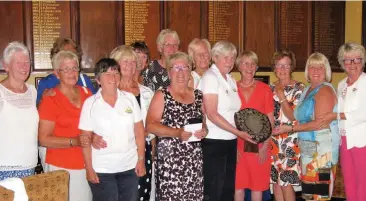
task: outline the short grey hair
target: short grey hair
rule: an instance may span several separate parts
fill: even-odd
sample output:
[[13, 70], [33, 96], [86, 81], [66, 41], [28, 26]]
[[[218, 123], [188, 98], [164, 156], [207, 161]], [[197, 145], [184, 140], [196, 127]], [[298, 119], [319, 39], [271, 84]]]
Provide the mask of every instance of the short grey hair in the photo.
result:
[[307, 60], [306, 64], [305, 73], [305, 77], [308, 82], [310, 81], [309, 77], [308, 76], [308, 71], [310, 66], [315, 65], [323, 65], [325, 68], [326, 73], [325, 77], [327, 82], [330, 82], [331, 80], [332, 73], [331, 68], [329, 62], [327, 58], [324, 54], [316, 52], [316, 53], [311, 54]]
[[231, 43], [227, 41], [223, 40], [222, 41], [218, 41], [213, 47], [211, 51], [212, 57], [220, 56], [225, 55], [231, 54], [232, 55], [235, 57], [237, 56], [237, 50], [235, 46]]
[[3, 59], [5, 64], [9, 64], [15, 52], [21, 52], [28, 56], [30, 60], [30, 55], [29, 50], [23, 43], [16, 41], [12, 41], [14, 42], [10, 42], [4, 50], [3, 53]]
[[352, 53], [359, 53], [362, 59], [362, 63], [363, 69], [365, 66], [366, 52], [364, 47], [363, 46], [356, 43], [350, 42], [344, 44], [339, 48], [337, 58], [338, 56], [338, 61], [341, 67], [341, 69], [345, 70], [343, 61], [345, 56]]
[[173, 66], [173, 64], [172, 63], [177, 60], [182, 59], [182, 60], [186, 60], [191, 71], [192, 69], [192, 65], [193, 63], [191, 57], [187, 55], [187, 54], [183, 52], [177, 51], [177, 52], [169, 56], [167, 60], [166, 61], [166, 69], [169, 71]]
[[74, 53], [70, 51], [66, 51], [62, 50], [61, 51], [54, 55], [52, 59], [52, 66], [54, 70], [58, 70], [59, 69], [62, 62], [66, 59], [68, 59], [76, 61], [78, 68], [79, 66], [79, 57]]
[[162, 46], [163, 45], [165, 41], [165, 37], [168, 35], [171, 35], [174, 39], [178, 41], [178, 44], [180, 44], [180, 40], [177, 32], [173, 30], [167, 29], [165, 29], [161, 31], [158, 36], [156, 42], [158, 46]]

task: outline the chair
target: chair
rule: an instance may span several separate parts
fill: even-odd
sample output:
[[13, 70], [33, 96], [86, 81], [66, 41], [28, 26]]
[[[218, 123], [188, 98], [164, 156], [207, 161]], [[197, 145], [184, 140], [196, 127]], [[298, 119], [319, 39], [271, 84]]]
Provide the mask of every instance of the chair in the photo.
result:
[[[58, 170], [50, 172], [31, 176], [22, 178], [29, 200], [30, 201], [68, 201], [69, 191], [69, 173], [64, 170]], [[10, 190], [4, 188], [0, 186], [0, 201], [13, 201], [14, 197], [14, 192]]]

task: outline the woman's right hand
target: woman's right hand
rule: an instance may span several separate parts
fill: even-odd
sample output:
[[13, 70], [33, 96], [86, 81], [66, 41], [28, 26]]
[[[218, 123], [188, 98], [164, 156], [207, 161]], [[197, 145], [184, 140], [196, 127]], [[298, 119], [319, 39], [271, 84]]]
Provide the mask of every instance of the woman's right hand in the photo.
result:
[[285, 133], [287, 133], [291, 132], [293, 128], [291, 127], [293, 126], [285, 125], [281, 125], [281, 126], [274, 128], [272, 133], [273, 135], [277, 135]]
[[181, 141], [187, 141], [192, 135], [192, 133], [191, 132], [187, 132], [182, 129], [181, 128], [179, 135], [180, 136], [178, 136]]
[[101, 183], [99, 182], [99, 178], [98, 176], [94, 170], [93, 168], [89, 169], [86, 169], [87, 179], [88, 181], [94, 184]]
[[239, 137], [245, 140], [254, 144], [257, 144], [255, 141], [254, 142], [252, 138], [247, 132], [241, 131], [239, 131], [238, 136]]

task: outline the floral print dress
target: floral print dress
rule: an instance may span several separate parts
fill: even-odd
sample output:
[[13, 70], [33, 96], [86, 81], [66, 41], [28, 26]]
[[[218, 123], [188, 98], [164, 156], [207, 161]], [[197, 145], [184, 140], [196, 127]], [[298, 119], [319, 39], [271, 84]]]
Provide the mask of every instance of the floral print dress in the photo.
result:
[[[298, 138], [297, 133], [284, 133], [276, 136], [272, 136], [271, 147], [272, 156], [271, 177], [271, 183], [276, 183], [281, 186], [294, 185], [300, 185], [300, 169], [299, 162], [300, 152], [297, 144]], [[275, 105], [274, 116], [274, 120], [275, 127], [286, 124], [287, 125], [292, 125], [296, 123], [290, 120], [286, 117], [281, 109], [280, 101], [275, 91], [275, 85], [271, 83], [270, 87], [273, 93], [274, 107]], [[285, 86], [284, 90], [285, 96], [288, 102], [293, 109], [298, 103], [305, 85], [299, 82], [292, 85]]]

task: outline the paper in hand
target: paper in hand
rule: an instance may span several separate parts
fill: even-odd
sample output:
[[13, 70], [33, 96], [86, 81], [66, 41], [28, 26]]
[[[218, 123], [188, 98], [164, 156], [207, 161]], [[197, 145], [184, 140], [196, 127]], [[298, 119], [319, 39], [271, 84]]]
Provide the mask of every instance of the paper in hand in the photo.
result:
[[195, 132], [202, 129], [202, 123], [196, 123], [194, 124], [189, 124], [184, 126], [184, 131], [189, 132], [193, 133], [192, 134], [192, 135], [187, 141], [187, 142], [191, 142], [200, 141], [202, 140], [198, 138], [194, 135], [194, 131]]

